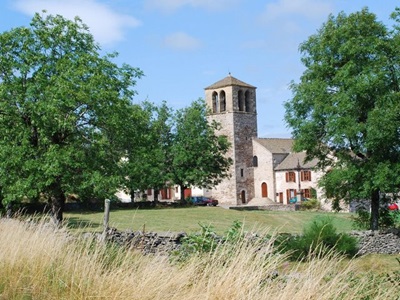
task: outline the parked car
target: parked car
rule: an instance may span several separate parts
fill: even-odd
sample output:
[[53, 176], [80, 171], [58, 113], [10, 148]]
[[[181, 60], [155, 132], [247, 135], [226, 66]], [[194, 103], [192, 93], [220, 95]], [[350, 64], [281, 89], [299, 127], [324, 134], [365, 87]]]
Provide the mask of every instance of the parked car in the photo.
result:
[[209, 198], [202, 196], [193, 196], [189, 198], [191, 202], [195, 205], [200, 206], [217, 206], [218, 204], [218, 200], [212, 199], [213, 198]]
[[205, 201], [207, 206], [217, 206], [219, 204], [218, 200], [210, 198], [207, 198]]

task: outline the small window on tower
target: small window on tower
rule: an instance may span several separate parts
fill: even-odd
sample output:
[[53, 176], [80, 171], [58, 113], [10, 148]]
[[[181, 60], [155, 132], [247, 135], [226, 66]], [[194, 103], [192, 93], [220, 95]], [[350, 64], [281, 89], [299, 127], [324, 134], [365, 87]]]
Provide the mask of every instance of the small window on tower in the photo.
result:
[[257, 156], [253, 156], [253, 167], [258, 167], [258, 157]]
[[242, 177], [244, 177], [244, 169], [240, 169], [241, 178]]

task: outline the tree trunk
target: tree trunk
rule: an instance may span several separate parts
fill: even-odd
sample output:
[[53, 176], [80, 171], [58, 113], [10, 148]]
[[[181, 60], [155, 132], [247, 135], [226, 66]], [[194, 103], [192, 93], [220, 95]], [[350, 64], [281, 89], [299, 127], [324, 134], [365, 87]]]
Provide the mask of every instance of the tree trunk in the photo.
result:
[[155, 188], [154, 191], [154, 204], [156, 205], [158, 202], [159, 193], [159, 189], [157, 188]]
[[373, 190], [371, 194], [371, 220], [370, 229], [373, 230], [378, 230], [379, 228], [379, 213], [380, 199], [379, 190]]
[[182, 184], [180, 185], [181, 189], [180, 190], [180, 194], [181, 202], [185, 202], [185, 191], [186, 187]]
[[52, 215], [54, 223], [58, 226], [62, 224], [63, 218], [63, 213], [66, 199], [65, 194], [62, 189], [60, 180], [58, 178], [51, 186], [50, 194], [51, 194], [50, 198], [52, 211]]

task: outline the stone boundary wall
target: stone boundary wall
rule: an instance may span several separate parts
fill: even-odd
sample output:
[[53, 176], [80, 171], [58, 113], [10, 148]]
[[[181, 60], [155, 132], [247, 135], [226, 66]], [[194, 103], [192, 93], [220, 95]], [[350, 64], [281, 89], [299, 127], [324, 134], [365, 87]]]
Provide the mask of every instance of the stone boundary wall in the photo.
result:
[[389, 229], [389, 230], [377, 232], [378, 231], [354, 231], [349, 234], [353, 236], [359, 240], [359, 255], [363, 255], [372, 253], [385, 254], [400, 254], [400, 229]]
[[[143, 254], [161, 254], [166, 255], [173, 251], [179, 250], [181, 245], [182, 238], [188, 235], [183, 232], [176, 233], [170, 232], [163, 232], [159, 233], [151, 232], [145, 233], [138, 231], [126, 231], [122, 232], [112, 228], [106, 232], [105, 239], [123, 246], [127, 246], [142, 251]], [[377, 232], [371, 231], [354, 231], [349, 234], [359, 239], [359, 255], [363, 255], [375, 253], [380, 254], [400, 254], [400, 229], [392, 229], [390, 230]]]
[[287, 205], [277, 204], [269, 204], [271, 205], [261, 206], [243, 206], [229, 207], [229, 209], [236, 210], [244, 211], [245, 210], [257, 210], [276, 211], [292, 211], [299, 210], [299, 206], [294, 204]]

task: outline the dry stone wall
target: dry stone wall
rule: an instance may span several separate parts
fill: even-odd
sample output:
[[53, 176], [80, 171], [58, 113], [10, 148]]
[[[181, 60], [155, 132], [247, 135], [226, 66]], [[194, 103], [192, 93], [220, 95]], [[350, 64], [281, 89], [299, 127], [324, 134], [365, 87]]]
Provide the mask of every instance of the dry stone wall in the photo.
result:
[[[181, 248], [182, 238], [188, 235], [184, 232], [175, 233], [173, 232], [163, 232], [159, 233], [153, 232], [144, 233], [139, 231], [121, 231], [111, 228], [106, 233], [106, 240], [124, 246], [140, 250], [144, 254], [157, 254], [166, 255]], [[367, 231], [355, 231], [350, 234], [359, 240], [359, 255], [364, 255], [373, 253], [382, 254], [400, 254], [400, 229], [393, 229], [379, 232]]]

